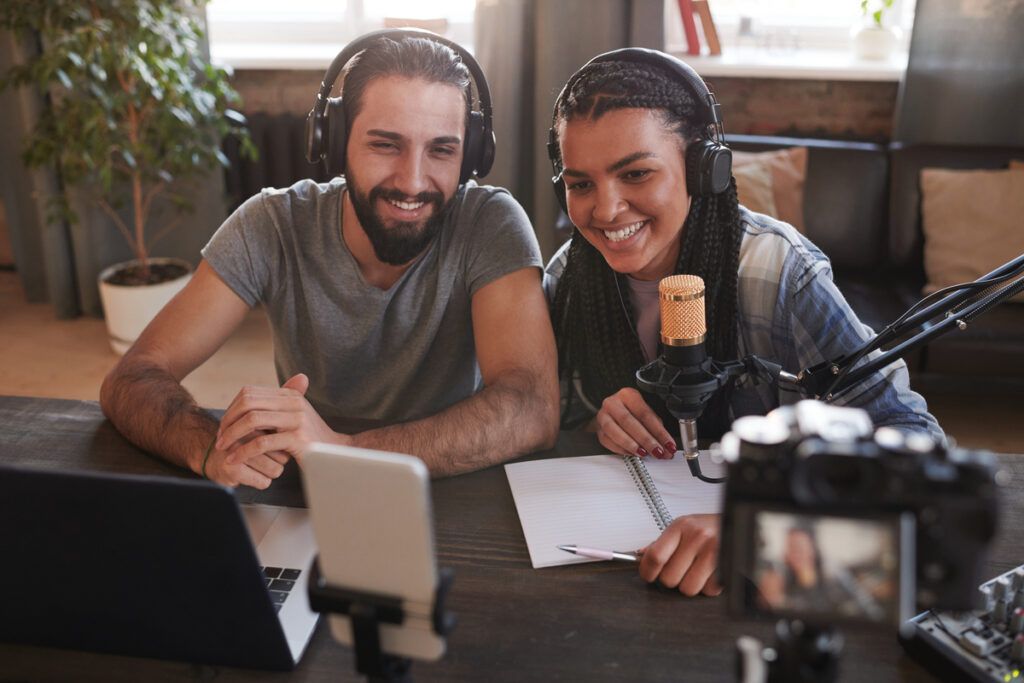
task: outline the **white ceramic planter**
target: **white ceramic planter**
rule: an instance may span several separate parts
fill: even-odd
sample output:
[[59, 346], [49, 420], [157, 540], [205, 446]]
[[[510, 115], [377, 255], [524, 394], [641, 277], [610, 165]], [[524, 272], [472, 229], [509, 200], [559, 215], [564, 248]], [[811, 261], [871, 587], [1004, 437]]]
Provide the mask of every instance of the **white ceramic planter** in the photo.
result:
[[173, 263], [184, 266], [189, 272], [176, 279], [155, 285], [135, 286], [114, 285], [104, 281], [113, 272], [121, 268], [137, 264], [136, 260], [113, 265], [103, 270], [99, 275], [99, 286], [101, 299], [105, 314], [108, 335], [111, 346], [116, 353], [123, 355], [166, 303], [185, 286], [192, 276], [191, 265], [186, 261], [170, 258], [150, 258], [150, 264]]
[[872, 60], [886, 60], [894, 53], [899, 43], [900, 36], [894, 28], [885, 26], [881, 27], [871, 24], [854, 29], [852, 37], [855, 56], [861, 59]]

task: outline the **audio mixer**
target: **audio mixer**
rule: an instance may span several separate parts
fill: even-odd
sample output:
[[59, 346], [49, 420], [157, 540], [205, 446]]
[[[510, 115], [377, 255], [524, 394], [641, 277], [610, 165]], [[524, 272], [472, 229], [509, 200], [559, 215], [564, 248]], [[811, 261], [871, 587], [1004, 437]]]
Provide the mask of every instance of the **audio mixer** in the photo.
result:
[[975, 681], [979, 682], [1024, 683], [1024, 564], [979, 586], [981, 609], [965, 612], [927, 611], [913, 618], [901, 629], [900, 642], [910, 655], [944, 681]]

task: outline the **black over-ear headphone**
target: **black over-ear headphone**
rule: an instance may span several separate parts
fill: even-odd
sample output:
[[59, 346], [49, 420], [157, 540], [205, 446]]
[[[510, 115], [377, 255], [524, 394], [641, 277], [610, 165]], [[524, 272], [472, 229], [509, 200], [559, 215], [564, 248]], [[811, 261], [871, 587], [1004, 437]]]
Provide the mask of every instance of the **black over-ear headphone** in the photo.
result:
[[464, 183], [474, 175], [485, 177], [493, 164], [496, 143], [492, 123], [492, 106], [487, 81], [478, 63], [466, 50], [454, 42], [426, 30], [409, 28], [374, 31], [361, 36], [346, 46], [333, 60], [324, 77], [314, 105], [306, 119], [306, 156], [310, 164], [325, 160], [328, 173], [335, 175], [343, 173], [345, 169], [347, 135], [343, 96], [329, 97], [336, 79], [351, 59], [380, 39], [388, 38], [398, 41], [407, 38], [424, 38], [448, 47], [455, 51], [469, 70], [474, 82], [478, 97], [480, 111], [471, 111], [467, 121], [459, 183]]
[[[652, 65], [665, 69], [678, 76], [694, 95], [700, 109], [703, 134], [700, 140], [689, 143], [685, 159], [687, 191], [692, 196], [704, 196], [721, 193], [729, 187], [731, 179], [732, 152], [725, 144], [720, 105], [705, 83], [691, 67], [677, 58], [659, 51], [643, 48], [623, 48], [596, 56], [570, 77], [558, 99], [570, 91], [585, 67], [598, 62], [625, 61]], [[556, 132], [553, 126], [549, 131], [547, 148], [554, 174], [552, 179], [557, 199], [567, 214], [566, 188], [562, 175], [562, 167]]]

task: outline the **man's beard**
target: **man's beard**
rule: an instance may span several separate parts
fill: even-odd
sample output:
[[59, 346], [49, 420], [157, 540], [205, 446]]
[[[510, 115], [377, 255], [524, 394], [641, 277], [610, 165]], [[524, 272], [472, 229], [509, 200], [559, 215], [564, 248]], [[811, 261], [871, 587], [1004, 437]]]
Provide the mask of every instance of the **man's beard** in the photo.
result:
[[[366, 195], [361, 191], [350, 172], [346, 179], [354, 211], [379, 260], [390, 265], [405, 265], [421, 254], [439, 231], [454, 201], [454, 194], [446, 203], [441, 192], [423, 192], [413, 197], [409, 197], [400, 191], [376, 186]], [[428, 218], [421, 223], [396, 221], [387, 226], [375, 207], [378, 199], [408, 202], [424, 202], [433, 208]]]

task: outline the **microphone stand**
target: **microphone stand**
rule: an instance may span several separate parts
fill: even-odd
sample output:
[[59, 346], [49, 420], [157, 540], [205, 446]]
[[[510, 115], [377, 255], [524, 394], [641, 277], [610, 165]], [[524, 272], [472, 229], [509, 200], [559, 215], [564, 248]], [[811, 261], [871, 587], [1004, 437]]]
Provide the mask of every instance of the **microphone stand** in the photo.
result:
[[[851, 353], [831, 361], [827, 361], [802, 371], [795, 376], [784, 374], [779, 376], [782, 382], [794, 387], [805, 396], [830, 401], [840, 392], [860, 382], [867, 377], [937, 337], [955, 329], [965, 330], [972, 321], [1002, 301], [1024, 290], [1024, 278], [1015, 280], [1024, 272], [1024, 253], [973, 282], [939, 291], [917, 303], [903, 315]], [[852, 367], [863, 357], [919, 327], [921, 331], [858, 367]], [[939, 296], [938, 300], [916, 312], [930, 298]], [[940, 314], [944, 316], [944, 320], [933, 324], [928, 322]], [[949, 295], [941, 296], [944, 292], [951, 291]]]
[[[937, 337], [955, 329], [964, 330], [974, 320], [1002, 301], [1024, 290], [1024, 253], [977, 280], [938, 291], [924, 298], [876, 335], [848, 354], [819, 364], [794, 374], [784, 371], [779, 365], [752, 355], [737, 361], [719, 362], [708, 358], [695, 367], [679, 367], [659, 358], [639, 369], [636, 374], [638, 388], [661, 397], [670, 413], [679, 421], [682, 453], [694, 477], [710, 483], [722, 483], [726, 479], [708, 477], [702, 474], [698, 459], [696, 421], [712, 397], [728, 383], [747, 378], [800, 392], [803, 396], [830, 402], [841, 392]], [[875, 350], [906, 335], [917, 328], [922, 330], [890, 349], [856, 367], [859, 362]], [[936, 324], [929, 321], [941, 314], [945, 318]]]

